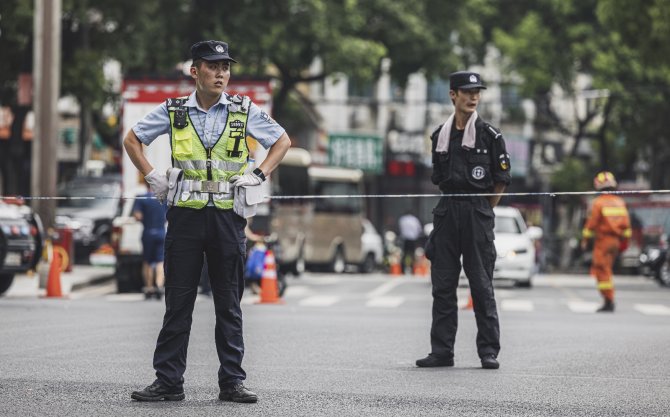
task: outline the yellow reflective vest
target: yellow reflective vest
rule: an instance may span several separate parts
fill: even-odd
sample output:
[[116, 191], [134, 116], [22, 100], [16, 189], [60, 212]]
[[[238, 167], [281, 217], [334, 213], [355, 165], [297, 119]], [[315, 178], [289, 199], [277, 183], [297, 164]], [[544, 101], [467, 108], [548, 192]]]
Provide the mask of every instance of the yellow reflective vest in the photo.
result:
[[[199, 181], [205, 181], [228, 182], [231, 176], [243, 174], [247, 166], [249, 155], [249, 151], [246, 142], [246, 131], [250, 101], [248, 96], [229, 96], [231, 103], [228, 108], [228, 114], [223, 131], [212, 148], [206, 148], [198, 134], [187, 110], [183, 105], [187, 98], [173, 98], [166, 101], [171, 127], [171, 138], [172, 160], [173, 167], [183, 170], [183, 184], [189, 184]], [[213, 193], [201, 191], [193, 191], [187, 186], [183, 186], [182, 191], [175, 206], [200, 209], [206, 206], [211, 199], [216, 207], [220, 209], [233, 209], [233, 187], [229, 193]], [[186, 111], [186, 126], [181, 128], [175, 127], [175, 111], [181, 108]]]

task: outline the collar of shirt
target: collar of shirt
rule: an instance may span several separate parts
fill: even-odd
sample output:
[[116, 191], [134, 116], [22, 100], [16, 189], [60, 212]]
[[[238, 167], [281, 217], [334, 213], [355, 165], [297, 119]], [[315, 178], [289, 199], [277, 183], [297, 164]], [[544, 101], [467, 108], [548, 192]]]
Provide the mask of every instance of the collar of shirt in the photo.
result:
[[[185, 107], [190, 107], [195, 108], [203, 112], [207, 113], [207, 111], [200, 107], [197, 101], [196, 97], [196, 93], [195, 91], [190, 94], [188, 98], [184, 104]], [[231, 103], [226, 93], [222, 93], [216, 105], [220, 104], [225, 106]]]

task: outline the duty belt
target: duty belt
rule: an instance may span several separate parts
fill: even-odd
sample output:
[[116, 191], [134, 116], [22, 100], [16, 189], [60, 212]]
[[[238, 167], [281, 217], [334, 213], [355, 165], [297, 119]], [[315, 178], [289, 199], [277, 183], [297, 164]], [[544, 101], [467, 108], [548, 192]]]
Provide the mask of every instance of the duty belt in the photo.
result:
[[230, 182], [224, 181], [210, 181], [206, 180], [204, 181], [198, 180], [181, 180], [181, 192], [204, 192], [218, 194], [229, 194], [232, 190], [232, 186]]

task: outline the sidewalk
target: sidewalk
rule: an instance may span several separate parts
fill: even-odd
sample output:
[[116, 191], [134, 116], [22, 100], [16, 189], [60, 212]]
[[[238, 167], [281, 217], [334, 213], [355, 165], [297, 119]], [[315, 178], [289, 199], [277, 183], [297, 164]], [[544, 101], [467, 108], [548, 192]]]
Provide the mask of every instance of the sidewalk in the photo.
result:
[[[66, 296], [72, 292], [90, 285], [106, 281], [112, 279], [114, 272], [114, 267], [109, 266], [75, 265], [71, 272], [65, 272], [60, 275], [62, 293]], [[39, 289], [39, 277], [36, 272], [31, 275], [27, 274], [19, 274], [15, 276], [12, 285], [3, 297], [10, 298], [35, 298], [43, 296], [47, 293], [45, 288]]]

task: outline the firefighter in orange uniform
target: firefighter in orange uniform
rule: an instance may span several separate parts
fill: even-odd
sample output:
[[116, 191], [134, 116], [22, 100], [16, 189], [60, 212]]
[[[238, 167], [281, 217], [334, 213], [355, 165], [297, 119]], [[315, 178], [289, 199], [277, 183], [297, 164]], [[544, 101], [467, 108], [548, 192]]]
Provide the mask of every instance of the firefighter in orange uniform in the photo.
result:
[[[612, 266], [619, 252], [627, 248], [631, 233], [631, 228], [629, 216], [624, 200], [615, 194], [602, 194], [595, 198], [592, 204], [590, 216], [587, 220], [582, 233], [582, 249], [587, 249], [589, 239], [594, 239], [592, 264], [590, 272], [597, 280], [599, 289], [604, 299], [604, 305], [596, 311], [601, 312], [614, 312], [614, 288], [612, 276]], [[594, 188], [598, 191], [616, 191], [617, 183], [613, 174], [607, 171], [598, 173], [594, 179]]]

